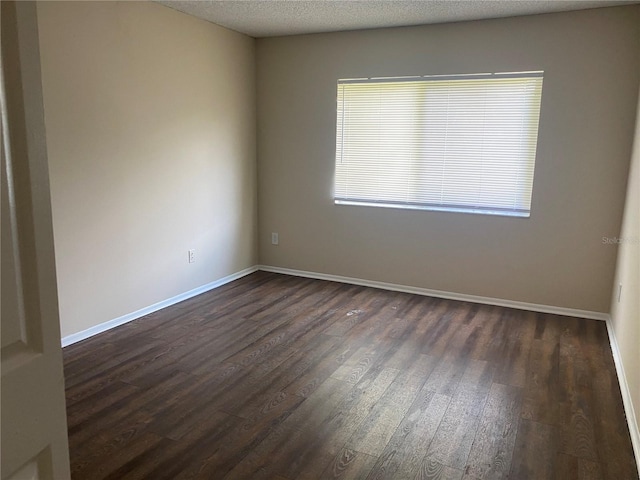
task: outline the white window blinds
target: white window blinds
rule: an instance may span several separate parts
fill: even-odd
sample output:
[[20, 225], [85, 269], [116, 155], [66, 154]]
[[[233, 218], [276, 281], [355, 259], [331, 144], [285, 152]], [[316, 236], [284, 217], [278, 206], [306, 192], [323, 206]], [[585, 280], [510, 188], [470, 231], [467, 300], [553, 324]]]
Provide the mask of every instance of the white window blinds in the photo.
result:
[[335, 189], [335, 202], [340, 203], [459, 211], [522, 216], [529, 216], [531, 200], [542, 87], [542, 72], [524, 73], [423, 77], [392, 79], [338, 80]]

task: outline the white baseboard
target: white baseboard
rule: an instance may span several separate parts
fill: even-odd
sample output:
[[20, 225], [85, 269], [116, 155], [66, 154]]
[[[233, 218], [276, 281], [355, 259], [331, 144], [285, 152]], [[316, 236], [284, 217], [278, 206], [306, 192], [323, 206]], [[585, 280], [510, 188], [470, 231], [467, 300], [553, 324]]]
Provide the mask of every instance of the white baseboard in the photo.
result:
[[613, 327], [611, 318], [609, 317], [606, 322], [609, 340], [615, 365], [623, 402], [624, 408], [636, 461], [639, 477], [640, 475], [640, 429], [637, 420], [628, 383], [618, 345]]
[[259, 270], [257, 266], [253, 266], [227, 276], [210, 283], [201, 286], [173, 297], [125, 315], [94, 326], [82, 331], [63, 337], [61, 342], [63, 347], [67, 346], [86, 339], [98, 334], [162, 309], [224, 285]]
[[257, 268], [263, 271], [324, 280], [371, 287], [388, 290], [434, 297], [455, 300], [477, 303], [552, 314], [575, 317], [606, 321], [608, 317], [608, 313], [589, 311], [530, 303], [480, 296], [415, 287], [349, 277], [270, 266], [261, 265]]

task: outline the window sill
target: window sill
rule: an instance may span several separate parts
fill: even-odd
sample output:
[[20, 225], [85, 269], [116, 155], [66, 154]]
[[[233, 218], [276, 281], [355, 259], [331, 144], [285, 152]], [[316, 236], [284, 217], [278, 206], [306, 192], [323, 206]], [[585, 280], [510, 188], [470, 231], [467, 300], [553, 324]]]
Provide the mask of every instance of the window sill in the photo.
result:
[[530, 212], [520, 211], [512, 211], [495, 209], [468, 207], [446, 206], [398, 203], [388, 202], [378, 202], [362, 201], [335, 199], [335, 205], [363, 206], [400, 209], [407, 210], [420, 210], [474, 214], [526, 218], [530, 218]]

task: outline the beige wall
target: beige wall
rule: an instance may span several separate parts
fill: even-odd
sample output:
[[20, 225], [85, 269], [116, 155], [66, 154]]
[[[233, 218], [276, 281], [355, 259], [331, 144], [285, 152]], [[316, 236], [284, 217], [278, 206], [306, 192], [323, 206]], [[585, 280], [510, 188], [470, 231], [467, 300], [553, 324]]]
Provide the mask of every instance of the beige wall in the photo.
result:
[[[255, 81], [254, 39], [149, 2], [43, 2], [38, 4], [42, 70], [62, 331], [63, 337], [162, 301], [256, 264]], [[189, 265], [187, 251], [196, 248], [196, 262]]]
[[[628, 185], [625, 210], [621, 232], [619, 236], [620, 240], [611, 308], [612, 322], [636, 417], [636, 422], [640, 419], [640, 347], [640, 188], [640, 101], [638, 107], [638, 117], [636, 122], [635, 139]], [[618, 302], [618, 287], [622, 283], [620, 302]], [[636, 435], [640, 430], [640, 424], [636, 423]]]
[[[640, 66], [640, 6], [441, 25], [263, 39], [257, 40], [259, 183], [259, 256], [262, 264], [333, 274], [455, 292], [601, 312], [608, 312], [617, 250], [602, 243], [602, 236], [616, 236], [619, 232], [632, 139]], [[334, 205], [332, 199], [335, 146], [336, 79], [354, 77], [536, 70], [545, 70], [540, 130], [531, 219]], [[280, 246], [271, 246], [269, 232], [280, 232]]]
[[[349, 276], [448, 291], [604, 312], [608, 310], [617, 249], [601, 241], [619, 233], [623, 203], [640, 66], [640, 8], [635, 6], [570, 13], [431, 26], [263, 39], [257, 41], [260, 230], [256, 233], [254, 39], [148, 2], [43, 2], [38, 4], [44, 95], [63, 337], [182, 293], [257, 263], [263, 264]], [[335, 206], [332, 201], [335, 136], [335, 82], [339, 77], [525, 70], [545, 69], [542, 116], [531, 219]], [[187, 264], [187, 249], [196, 248], [196, 264]], [[271, 231], [280, 232], [280, 246], [270, 245]]]

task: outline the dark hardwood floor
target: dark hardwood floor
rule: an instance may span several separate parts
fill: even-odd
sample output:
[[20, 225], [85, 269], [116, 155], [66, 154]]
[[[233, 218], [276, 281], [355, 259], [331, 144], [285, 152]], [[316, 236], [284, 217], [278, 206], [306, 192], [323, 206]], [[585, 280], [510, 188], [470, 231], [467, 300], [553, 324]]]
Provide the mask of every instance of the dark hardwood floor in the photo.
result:
[[601, 322], [419, 296], [260, 272], [64, 349], [69, 434], [72, 470], [74, 479], [368, 479], [602, 479], [625, 480], [638, 478], [605, 324]]

